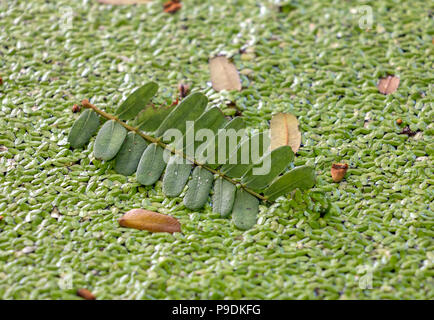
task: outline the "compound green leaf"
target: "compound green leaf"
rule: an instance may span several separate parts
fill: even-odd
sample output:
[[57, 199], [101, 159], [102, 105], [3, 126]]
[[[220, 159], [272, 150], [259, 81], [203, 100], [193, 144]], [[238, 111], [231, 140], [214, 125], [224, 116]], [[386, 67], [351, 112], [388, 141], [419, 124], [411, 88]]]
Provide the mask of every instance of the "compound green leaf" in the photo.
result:
[[189, 181], [188, 186], [184, 200], [184, 204], [188, 209], [195, 210], [199, 209], [203, 207], [207, 200], [212, 186], [213, 178], [213, 174], [209, 171], [201, 167], [197, 166], [193, 171], [192, 175], [192, 179]]
[[264, 191], [264, 195], [269, 199], [267, 200], [273, 201], [280, 196], [288, 193], [297, 188], [304, 189], [311, 188], [315, 183], [315, 172], [313, 167], [307, 166], [300, 166], [290, 171], [278, 178]]
[[186, 184], [192, 168], [192, 163], [187, 161], [182, 157], [178, 155], [173, 155], [169, 160], [168, 164], [163, 177], [163, 192], [166, 196], [171, 197], [175, 197], [179, 195], [183, 190]]
[[96, 138], [94, 148], [94, 156], [99, 159], [106, 160], [110, 160], [114, 158], [120, 149], [123, 143], [127, 133], [126, 129], [120, 124], [114, 120], [108, 120], [102, 127], [99, 131]]
[[213, 208], [213, 212], [220, 213], [221, 217], [227, 217], [231, 213], [233, 206], [235, 198], [236, 192], [236, 186], [230, 182], [222, 178], [218, 178], [214, 184], [214, 193], [212, 199]]
[[[261, 190], [265, 188], [280, 174], [284, 171], [293, 160], [294, 154], [290, 146], [281, 146], [268, 153], [263, 156], [259, 164], [254, 165], [247, 173], [243, 176], [242, 181], [247, 187], [256, 190]], [[265, 174], [255, 174], [255, 169], [261, 169]]]
[[149, 82], [136, 90], [131, 94], [127, 98], [117, 109], [115, 113], [121, 120], [128, 120], [132, 119], [147, 105], [151, 98], [155, 95], [158, 90], [158, 84], [154, 82]]
[[[227, 176], [215, 181], [212, 199], [214, 212], [219, 213], [221, 217], [227, 217], [232, 212], [234, 224], [238, 228], [245, 230], [255, 225], [259, 208], [259, 199], [244, 189], [237, 190], [235, 184], [224, 178], [230, 177], [240, 181], [246, 187], [259, 192], [263, 191], [266, 198], [271, 201], [297, 188], [308, 188], [313, 186], [315, 182], [314, 169], [307, 166], [296, 168], [278, 177], [293, 159], [294, 154], [285, 139], [283, 146], [270, 150], [269, 136], [261, 133], [250, 136], [245, 133], [245, 123], [239, 116], [228, 122], [220, 110], [215, 107], [205, 111], [208, 100], [206, 96], [200, 93], [191, 94], [175, 107], [156, 108], [147, 104], [158, 89], [158, 84], [148, 83], [132, 93], [117, 110], [118, 118], [124, 120], [136, 120], [127, 122], [155, 137], [161, 137], [170, 129], [179, 130], [170, 134], [184, 143], [179, 145], [175, 143], [163, 148], [157, 143], [148, 144], [141, 136], [134, 132], [127, 134], [122, 122], [118, 120], [108, 120], [97, 134], [94, 146], [94, 156], [104, 160], [110, 160], [116, 156], [115, 169], [119, 174], [130, 175], [136, 170], [137, 181], [144, 185], [153, 185], [161, 176], [166, 166], [166, 160], [169, 156], [169, 149], [174, 146], [185, 155], [171, 155], [163, 179], [163, 191], [166, 196], [173, 197], [180, 195], [188, 182], [188, 187], [183, 200], [186, 208], [196, 210], [202, 208], [208, 200], [214, 177], [211, 169], [221, 167], [220, 171]], [[71, 147], [76, 148], [83, 146], [97, 129], [99, 122], [99, 116], [92, 110], [86, 110], [75, 122], [68, 137]], [[210, 159], [204, 156], [211, 152], [211, 147], [215, 147], [216, 159]], [[268, 171], [256, 172], [267, 162], [271, 163]], [[280, 132], [285, 132], [286, 128], [279, 123], [278, 137], [282, 138]], [[203, 133], [203, 141], [196, 141], [199, 132]], [[201, 162], [206, 162], [208, 168], [200, 166]], [[187, 154], [193, 145], [194, 154]], [[198, 164], [191, 173], [193, 162]], [[196, 159], [188, 161], [183, 156]], [[252, 153], [252, 146], [257, 146]], [[194, 126], [186, 122], [192, 121]], [[188, 181], [190, 173], [193, 177]]]
[[159, 146], [155, 143], [152, 143], [146, 148], [141, 157], [137, 169], [136, 173], [136, 177], [138, 182], [144, 185], [151, 185], [155, 183], [160, 177], [163, 171], [166, 166], [166, 161], [165, 163], [164, 156], [165, 150]]
[[163, 121], [154, 134], [158, 137], [161, 137], [167, 130], [172, 129], [176, 129], [184, 134], [186, 130], [186, 121], [193, 121], [197, 119], [203, 112], [207, 106], [208, 100], [206, 96], [201, 93], [193, 93], [182, 100], [180, 104], [173, 109], [169, 114]]
[[93, 111], [89, 109], [86, 109], [74, 123], [68, 136], [68, 140], [72, 148], [80, 148], [85, 145], [96, 131], [99, 125], [99, 118], [97, 114]]
[[257, 216], [259, 209], [259, 200], [254, 196], [247, 192], [242, 189], [238, 189], [236, 194], [235, 201], [233, 207], [232, 215], [234, 223], [236, 227], [242, 230], [246, 230], [251, 228], [256, 224]]
[[133, 132], [129, 132], [121, 148], [116, 157], [114, 170], [119, 173], [127, 176], [133, 174], [136, 170], [141, 157], [148, 144], [144, 139], [137, 134]]

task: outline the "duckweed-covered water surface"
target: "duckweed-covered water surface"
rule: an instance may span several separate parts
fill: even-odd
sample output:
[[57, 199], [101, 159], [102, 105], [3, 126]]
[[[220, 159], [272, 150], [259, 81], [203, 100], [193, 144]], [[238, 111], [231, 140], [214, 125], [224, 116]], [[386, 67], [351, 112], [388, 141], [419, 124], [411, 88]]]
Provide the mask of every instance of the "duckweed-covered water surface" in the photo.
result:
[[[433, 15], [425, 1], [408, 2], [382, 1], [364, 3], [372, 10], [372, 26], [365, 26], [367, 10], [355, 1], [308, 1], [279, 5], [274, 1], [184, 1], [177, 14], [164, 13], [160, 1], [138, 6], [110, 6], [87, 0], [81, 1], [0, 1], [0, 125], [0, 299], [79, 299], [76, 289], [87, 288], [99, 299], [434, 299], [433, 264], [433, 123]], [[227, 116], [241, 113], [249, 128], [266, 129], [274, 112], [290, 112], [297, 116], [303, 137], [294, 165], [314, 165], [317, 176], [316, 186], [308, 191], [298, 191], [271, 204], [261, 203], [257, 224], [246, 232], [236, 228], [232, 221], [212, 212], [210, 203], [197, 212], [185, 208], [181, 197], [165, 198], [161, 182], [147, 188], [138, 183], [135, 175], [123, 176], [114, 172], [114, 163], [97, 160], [92, 154], [95, 137], [82, 149], [71, 149], [66, 137], [77, 116], [70, 109], [84, 99], [111, 113], [132, 90], [149, 81], [159, 82], [160, 90], [153, 103], [167, 105], [176, 99], [178, 83], [187, 82], [193, 90], [207, 94], [211, 104], [222, 108]], [[175, 216], [182, 224], [182, 233], [156, 233], [120, 227], [118, 220], [122, 214], [136, 207]], [[219, 53], [230, 57], [239, 71], [243, 88], [240, 92], [216, 92], [211, 88], [208, 60]], [[385, 95], [378, 92], [377, 80], [392, 74], [401, 79], [396, 93]], [[330, 170], [333, 163], [348, 163], [346, 178], [339, 183], [332, 182]], [[408, 126], [415, 135], [400, 134]]]

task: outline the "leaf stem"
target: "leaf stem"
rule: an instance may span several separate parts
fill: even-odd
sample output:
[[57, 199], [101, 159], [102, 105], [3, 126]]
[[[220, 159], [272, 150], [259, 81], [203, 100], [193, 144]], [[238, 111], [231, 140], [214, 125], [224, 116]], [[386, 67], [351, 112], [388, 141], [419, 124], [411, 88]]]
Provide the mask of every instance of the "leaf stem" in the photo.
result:
[[121, 120], [117, 117], [110, 114], [100, 109], [94, 105], [90, 103], [87, 99], [83, 99], [81, 103], [83, 107], [91, 109], [101, 116], [107, 119], [116, 121], [129, 131], [132, 131], [139, 135], [146, 140], [152, 143], [155, 143], [174, 154], [178, 154], [179, 155], [198, 166], [200, 166], [226, 180], [230, 182], [235, 185], [238, 185], [247, 192], [260, 199], [264, 201], [269, 201], [266, 197], [243, 185], [227, 176], [223, 173], [198, 162], [194, 159], [189, 159], [187, 155], [182, 152], [169, 147], [168, 145], [164, 143], [159, 139], [151, 136], [144, 133], [138, 128], [129, 125]]

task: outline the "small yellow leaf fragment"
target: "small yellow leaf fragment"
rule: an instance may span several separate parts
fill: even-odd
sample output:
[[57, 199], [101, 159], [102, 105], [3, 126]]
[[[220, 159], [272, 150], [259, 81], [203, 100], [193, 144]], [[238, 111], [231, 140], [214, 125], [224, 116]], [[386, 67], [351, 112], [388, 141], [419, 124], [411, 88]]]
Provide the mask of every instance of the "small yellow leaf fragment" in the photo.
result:
[[176, 232], [181, 232], [181, 226], [178, 220], [174, 217], [147, 210], [141, 209], [132, 209], [124, 214], [119, 220], [120, 226], [124, 227], [133, 228], [141, 230], [146, 230], [152, 232], [167, 232], [171, 233]]
[[380, 93], [387, 95], [395, 92], [399, 86], [400, 80], [398, 77], [393, 76], [389, 76], [380, 79], [379, 82], [377, 86]]
[[241, 91], [241, 81], [237, 70], [234, 64], [228, 60], [225, 56], [218, 56], [211, 59], [209, 63], [209, 68], [211, 76], [211, 80], [213, 88], [218, 92], [224, 90], [234, 90]]
[[299, 130], [299, 124], [297, 118], [293, 114], [287, 113], [278, 113], [272, 117], [270, 124], [271, 136], [271, 151], [281, 146], [289, 145], [295, 154], [297, 152], [300, 146], [301, 142], [301, 133]]

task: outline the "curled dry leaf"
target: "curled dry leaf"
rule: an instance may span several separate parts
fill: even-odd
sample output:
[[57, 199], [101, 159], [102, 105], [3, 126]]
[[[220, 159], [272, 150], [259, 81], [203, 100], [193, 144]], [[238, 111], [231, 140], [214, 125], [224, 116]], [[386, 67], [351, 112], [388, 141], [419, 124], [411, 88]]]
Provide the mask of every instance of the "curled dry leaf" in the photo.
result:
[[281, 146], [289, 145], [295, 154], [297, 152], [300, 146], [301, 142], [301, 133], [299, 130], [299, 124], [297, 118], [293, 114], [287, 113], [278, 113], [272, 117], [270, 122], [271, 138], [271, 151]]
[[333, 165], [332, 163], [331, 174], [332, 178], [334, 182], [340, 182], [344, 177], [346, 173], [348, 168], [348, 164], [344, 163], [334, 163]]
[[409, 126], [405, 126], [407, 127], [404, 127], [400, 133], [401, 134], [405, 134], [410, 137], [412, 137], [416, 135], [417, 133], [417, 131], [412, 131]]
[[395, 92], [399, 86], [400, 80], [398, 77], [393, 76], [389, 76], [380, 79], [379, 82], [377, 86], [380, 93], [387, 95]]
[[86, 300], [95, 300], [96, 298], [88, 289], [82, 288], [77, 290], [77, 295], [85, 299]]
[[152, 1], [150, 0], [99, 0], [97, 1], [104, 4], [119, 5], [126, 5], [139, 4], [148, 3]]
[[189, 86], [188, 84], [180, 83], [178, 86], [179, 98], [184, 98], [188, 95], [189, 91]]
[[147, 210], [141, 209], [132, 209], [126, 213], [119, 219], [119, 223], [122, 227], [126, 227], [133, 228], [141, 230], [146, 230], [152, 232], [167, 232], [171, 233], [176, 232], [181, 232], [181, 226], [178, 220], [174, 217]]
[[74, 104], [72, 108], [72, 112], [75, 113], [79, 112], [81, 109], [81, 107], [79, 105], [75, 104]]
[[182, 5], [180, 2], [180, 0], [170, 0], [172, 1], [168, 1], [163, 4], [163, 8], [164, 12], [169, 13], [174, 13], [181, 9]]
[[226, 90], [236, 90], [241, 91], [241, 81], [237, 70], [234, 64], [229, 61], [226, 57], [222, 56], [218, 56], [211, 59], [209, 63], [209, 68], [211, 76], [211, 80], [213, 88], [217, 91]]

